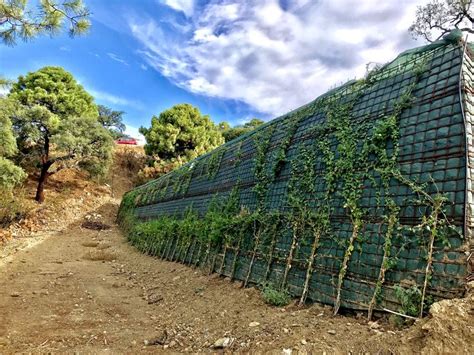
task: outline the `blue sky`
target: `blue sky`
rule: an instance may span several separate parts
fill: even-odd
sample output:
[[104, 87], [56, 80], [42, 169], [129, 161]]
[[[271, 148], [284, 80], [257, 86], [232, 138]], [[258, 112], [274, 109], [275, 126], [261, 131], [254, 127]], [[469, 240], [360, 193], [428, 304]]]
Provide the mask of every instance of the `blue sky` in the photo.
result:
[[400, 51], [424, 43], [412, 41], [406, 30], [413, 20], [416, 5], [426, 2], [422, 0], [319, 0], [269, 0], [249, 1], [227, 0], [84, 0], [92, 13], [92, 28], [88, 35], [72, 39], [65, 35], [57, 37], [44, 37], [12, 47], [0, 46], [0, 75], [13, 79], [20, 75], [48, 65], [59, 65], [71, 72], [76, 78], [101, 104], [126, 112], [125, 121], [131, 133], [136, 136], [138, 126], [149, 125], [151, 117], [175, 104], [185, 102], [195, 105], [217, 123], [224, 120], [234, 124], [242, 123], [255, 116], [267, 120], [304, 104], [338, 84], [353, 78], [363, 76], [368, 62], [383, 63], [392, 59]]

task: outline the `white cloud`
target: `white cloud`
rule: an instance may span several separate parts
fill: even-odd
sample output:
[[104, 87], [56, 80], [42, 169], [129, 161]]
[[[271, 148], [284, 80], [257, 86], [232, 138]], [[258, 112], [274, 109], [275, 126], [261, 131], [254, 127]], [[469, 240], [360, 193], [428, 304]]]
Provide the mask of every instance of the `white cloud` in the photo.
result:
[[7, 87], [0, 86], [0, 97], [4, 97], [5, 96], [9, 93], [9, 89], [5, 88]]
[[136, 127], [128, 125], [126, 125], [125, 134], [137, 139], [138, 143], [138, 145], [143, 145], [146, 143], [145, 138], [140, 132], [139, 134], [139, 129]]
[[192, 1], [185, 3], [190, 6], [185, 10], [182, 0], [164, 0], [167, 5], [188, 15], [191, 29], [180, 33], [165, 31], [161, 23], [149, 18], [129, 19], [129, 26], [133, 36], [141, 42], [144, 47], [139, 52], [147, 63], [179, 86], [192, 92], [209, 96], [239, 100], [248, 104], [260, 111], [273, 114], [282, 114], [312, 100], [335, 85], [364, 74], [367, 62], [383, 63], [393, 59], [401, 50], [417, 45], [409, 36], [407, 29], [414, 17], [416, 5], [427, 0], [323, 0], [319, 1], [301, 0], [290, 1], [266, 0], [247, 2], [236, 0], [215, 0], [204, 6], [198, 13], [190, 10]]
[[138, 101], [132, 100], [118, 96], [105, 92], [88, 88], [86, 89], [96, 100], [101, 101], [107, 104], [126, 107], [131, 107], [137, 109], [143, 109], [143, 104]]
[[145, 64], [141, 63], [143, 64], [140, 64], [140, 68], [145, 71], [149, 70], [148, 69], [148, 68]]
[[107, 56], [113, 60], [127, 66], [130, 65], [125, 60], [121, 58], [117, 55], [113, 53], [109, 53], [111, 52], [107, 53]]
[[161, 0], [163, 1], [161, 2], [170, 7], [176, 11], [183, 12], [187, 17], [191, 17], [193, 15], [194, 9], [194, 0]]
[[71, 52], [71, 48], [68, 46], [62, 46], [58, 49], [61, 51], [67, 52]]

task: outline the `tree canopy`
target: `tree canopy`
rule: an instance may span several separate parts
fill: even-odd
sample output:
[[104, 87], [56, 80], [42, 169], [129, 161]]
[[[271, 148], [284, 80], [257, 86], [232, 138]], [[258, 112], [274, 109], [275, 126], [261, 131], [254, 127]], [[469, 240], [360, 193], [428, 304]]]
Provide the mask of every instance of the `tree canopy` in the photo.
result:
[[410, 26], [409, 30], [414, 37], [422, 37], [431, 42], [439, 39], [448, 33], [455, 29], [470, 33], [474, 33], [473, 27], [474, 21], [474, 14], [471, 5], [472, 0], [432, 0], [424, 6], [418, 6], [416, 14], [416, 21]]
[[82, 0], [72, 0], [64, 1], [59, 3], [51, 0], [40, 0], [38, 6], [29, 6], [28, 0], [0, 0], [0, 40], [7, 45], [15, 45], [18, 40], [28, 41], [39, 35], [47, 34], [52, 35], [60, 33], [62, 29], [68, 28], [68, 32], [72, 36], [83, 34], [87, 32], [90, 27], [89, 17], [90, 13], [84, 4]]
[[0, 107], [2, 108], [0, 111], [0, 193], [4, 193], [12, 189], [16, 185], [22, 182], [26, 176], [23, 170], [17, 166], [10, 160], [7, 158], [14, 156], [17, 152], [16, 140], [13, 133], [11, 120], [10, 117], [15, 113], [16, 109], [14, 102], [5, 98], [0, 98]]
[[254, 118], [247, 122], [243, 125], [238, 125], [234, 127], [230, 127], [230, 125], [226, 122], [221, 122], [218, 126], [226, 142], [230, 141], [244, 134], [253, 130], [264, 123], [261, 119]]
[[[73, 166], [85, 169], [94, 174], [103, 173], [111, 159], [111, 154], [113, 142], [109, 132], [97, 121], [98, 111], [92, 97], [75, 80], [71, 74], [58, 67], [47, 67], [20, 77], [12, 87], [9, 98], [16, 101], [22, 108], [13, 115], [12, 120], [14, 129], [18, 137], [18, 144], [25, 163], [29, 167], [40, 166], [40, 174], [36, 196], [36, 200], [40, 202], [44, 200], [44, 186], [49, 175], [65, 167]], [[54, 166], [54, 172], [49, 171]]]
[[42, 106], [55, 115], [59, 117], [64, 118], [71, 116], [84, 116], [97, 118], [98, 111], [93, 98], [81, 85], [79, 85], [71, 74], [60, 67], [44, 67], [35, 72], [28, 73], [26, 76], [20, 76], [17, 81], [12, 86], [9, 97], [16, 100], [22, 104], [31, 107], [38, 105]]
[[124, 111], [116, 111], [103, 105], [98, 105], [98, 120], [101, 125], [108, 130], [114, 139], [117, 139], [124, 136], [124, 132], [126, 128], [125, 124], [123, 123], [123, 119]]
[[162, 112], [158, 117], [154, 116], [151, 121], [151, 128], [140, 127], [140, 132], [144, 135], [146, 140], [145, 151], [148, 155], [157, 155], [159, 159], [168, 160], [174, 159], [184, 162], [188, 161], [211, 150], [224, 143], [224, 139], [218, 129], [207, 115], [201, 115], [199, 109], [189, 104], [178, 104], [169, 109]]

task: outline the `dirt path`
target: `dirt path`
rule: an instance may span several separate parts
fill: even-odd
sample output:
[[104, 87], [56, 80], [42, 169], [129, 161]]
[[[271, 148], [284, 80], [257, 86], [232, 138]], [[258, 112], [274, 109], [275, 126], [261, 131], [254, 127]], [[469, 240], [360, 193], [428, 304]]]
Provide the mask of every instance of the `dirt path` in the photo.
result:
[[126, 353], [176, 351], [183, 352], [209, 351], [217, 339], [228, 338], [231, 343], [225, 350], [276, 351], [280, 353], [285, 349], [334, 353], [395, 353], [420, 351], [423, 342], [407, 338], [407, 331], [388, 330], [388, 324], [370, 326], [365, 319], [341, 316], [331, 317], [331, 308], [317, 305], [301, 309], [294, 306], [276, 308], [265, 305], [256, 289], [241, 289], [239, 284], [217, 277], [209, 277], [202, 272], [179, 264], [162, 261], [140, 254], [127, 244], [113, 221], [117, 208], [117, 204], [107, 204], [97, 211], [102, 222], [112, 225], [110, 230], [100, 232], [81, 228], [79, 223], [71, 225], [66, 231], [51, 235], [35, 246], [19, 252], [0, 269], [0, 353], [25, 352], [55, 352], [76, 351], [82, 353]]

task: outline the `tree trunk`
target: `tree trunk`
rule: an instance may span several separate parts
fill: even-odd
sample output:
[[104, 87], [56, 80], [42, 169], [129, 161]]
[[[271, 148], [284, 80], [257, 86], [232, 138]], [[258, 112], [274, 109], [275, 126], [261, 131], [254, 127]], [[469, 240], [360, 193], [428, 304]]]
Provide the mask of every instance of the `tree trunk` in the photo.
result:
[[42, 203], [44, 202], [44, 187], [47, 181], [49, 175], [48, 171], [51, 166], [54, 162], [49, 160], [49, 140], [48, 131], [46, 131], [44, 138], [43, 154], [41, 157], [41, 171], [38, 183], [35, 199], [37, 202]]
[[47, 181], [47, 179], [49, 175], [48, 171], [52, 164], [53, 163], [49, 161], [42, 164], [41, 169], [40, 177], [39, 177], [37, 189], [35, 199], [37, 202], [42, 203], [44, 202], [44, 187]]

